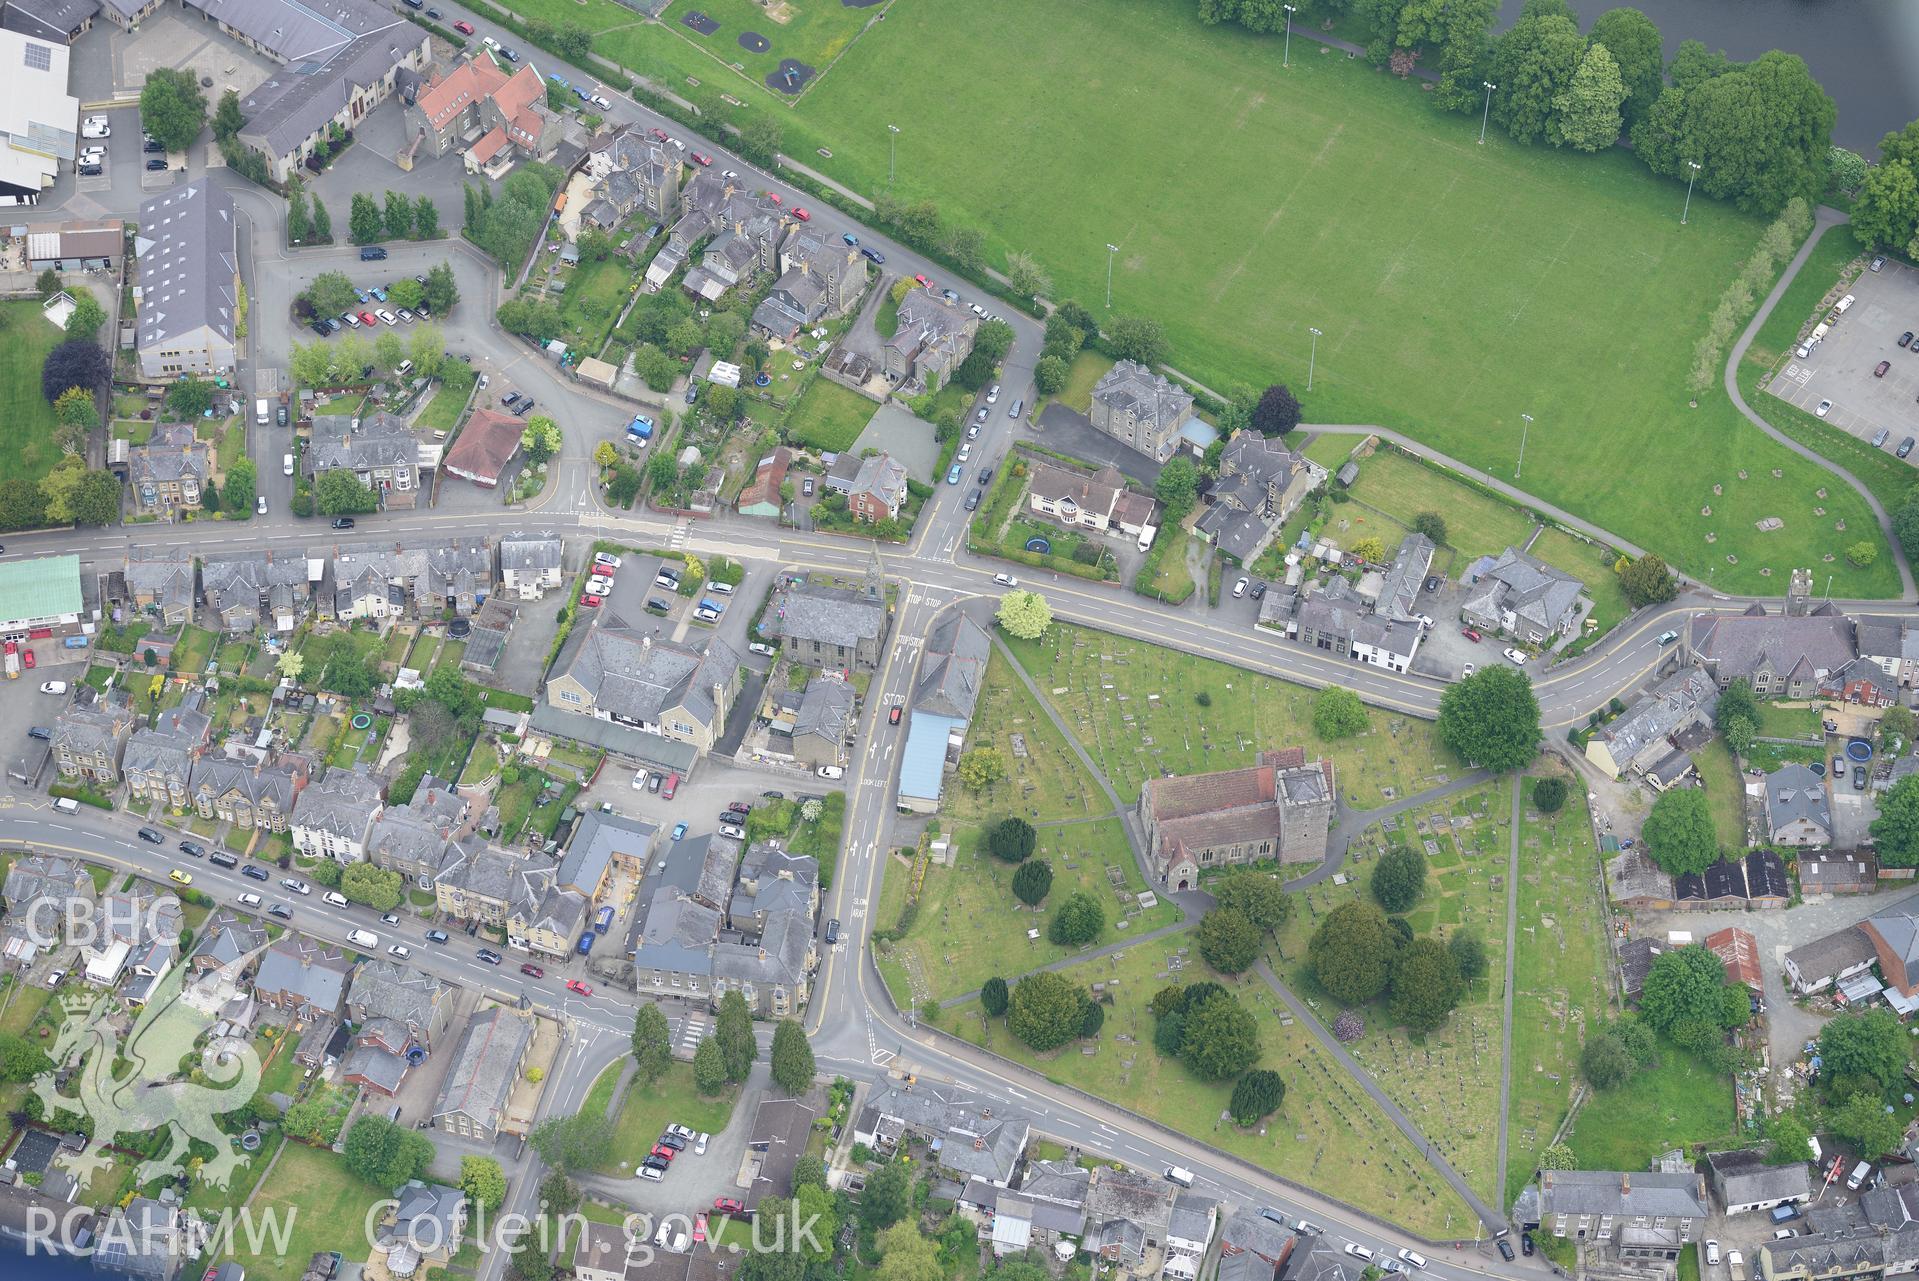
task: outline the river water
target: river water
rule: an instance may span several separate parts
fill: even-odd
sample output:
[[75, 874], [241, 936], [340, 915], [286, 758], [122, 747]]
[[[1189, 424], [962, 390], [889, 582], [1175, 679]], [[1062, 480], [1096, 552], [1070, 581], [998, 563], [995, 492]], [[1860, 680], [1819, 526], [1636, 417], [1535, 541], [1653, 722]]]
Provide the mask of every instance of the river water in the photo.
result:
[[[1919, 4], [1912, 0], [1620, 0], [1646, 13], [1663, 31], [1668, 59], [1681, 40], [1696, 39], [1743, 62], [1775, 48], [1799, 54], [1838, 106], [1835, 142], [1875, 158], [1880, 137], [1919, 117]], [[1573, 0], [1583, 27], [1613, 4], [1593, 0]], [[1516, 19], [1523, 0], [1502, 0], [1504, 25]]]

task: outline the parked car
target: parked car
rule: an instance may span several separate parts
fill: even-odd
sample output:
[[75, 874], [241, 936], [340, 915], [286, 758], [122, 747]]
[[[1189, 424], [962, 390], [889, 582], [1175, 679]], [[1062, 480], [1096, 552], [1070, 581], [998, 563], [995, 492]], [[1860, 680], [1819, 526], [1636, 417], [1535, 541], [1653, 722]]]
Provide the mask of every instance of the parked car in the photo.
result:
[[390, 326], [396, 326], [399, 322], [395, 313], [387, 309], [380, 309], [376, 313], [380, 320]]
[[649, 1181], [661, 1181], [664, 1176], [664, 1167], [644, 1162], [638, 1171], [638, 1178]]
[[256, 865], [248, 864], [240, 868], [242, 876], [264, 883], [270, 879], [269, 873], [264, 869]]
[[183, 886], [191, 886], [193, 878], [190, 873], [177, 869], [171, 869], [168, 874], [170, 880]]
[[1889, 429], [1881, 428], [1871, 439], [1872, 446], [1876, 448], [1882, 447], [1885, 443], [1889, 436]]
[[662, 1135], [656, 1147], [661, 1147], [670, 1149], [676, 1153], [684, 1151], [687, 1146], [687, 1140], [678, 1135], [669, 1132]]
[[476, 955], [482, 962], [496, 966], [502, 963], [502, 955], [491, 948], [479, 948]]
[[542, 968], [536, 965], [529, 963], [524, 963], [519, 967], [522, 974], [536, 979], [544, 977], [544, 972]]
[[946, 480], [949, 485], [958, 485], [961, 481], [963, 473], [963, 466], [956, 464], [949, 469]]
[[662, 793], [664, 798], [669, 801], [673, 799], [676, 794], [681, 777], [677, 771], [668, 775], [664, 784]]
[[68, 690], [68, 684], [64, 681], [46, 681], [41, 685], [40, 690], [43, 694], [58, 695], [64, 695]]
[[702, 152], [696, 151], [690, 152], [690, 158], [696, 163], [704, 167], [710, 167], [713, 162], [712, 157]]
[[593, 988], [578, 979], [567, 980], [565, 987], [568, 991], [581, 996], [589, 996], [593, 995]]
[[1919, 440], [1912, 436], [1908, 436], [1902, 440], [1896, 451], [1896, 456], [1903, 459], [1910, 455], [1915, 445]]
[[331, 527], [336, 530], [347, 530], [355, 527], [355, 521], [353, 517], [347, 516], [341, 516], [333, 519], [331, 523]]
[[1467, 639], [1476, 643], [1480, 642], [1483, 638], [1480, 632], [1470, 626], [1461, 628], [1461, 634]]
[[1897, 342], [1897, 346], [1904, 348], [1909, 346], [1914, 336], [1914, 331], [1909, 330], [1903, 332]]
[[1516, 664], [1524, 665], [1528, 657], [1521, 651], [1513, 647], [1506, 647], [1503, 652], [1505, 657]]
[[385, 260], [388, 256], [388, 251], [383, 246], [371, 245], [360, 248], [360, 261], [376, 261]]
[[1009, 574], [1002, 572], [994, 574], [994, 584], [1013, 589], [1018, 586], [1018, 578]]
[[1232, 595], [1235, 599], [1244, 597], [1249, 587], [1250, 583], [1249, 577], [1244, 576], [1240, 576], [1236, 582], [1232, 590]]
[[470, 36], [475, 35], [475, 28], [468, 22], [464, 20], [457, 20], [452, 25], [454, 30], [463, 35]]
[[292, 910], [288, 906], [276, 902], [267, 908], [268, 914], [281, 920], [291, 920], [293, 916]]
[[1883, 378], [1890, 368], [1890, 361], [1883, 360], [1875, 367], [1874, 374], [1874, 378]]
[[617, 570], [623, 563], [619, 556], [609, 553], [602, 552], [596, 554], [594, 558], [595, 565], [609, 569]]
[[206, 850], [204, 846], [192, 840], [183, 840], [178, 843], [178, 848], [189, 856], [199, 858], [205, 856]]
[[1865, 765], [1861, 764], [1854, 767], [1852, 773], [1852, 786], [1855, 791], [1866, 791], [1868, 783], [1867, 772]]
[[810, 212], [803, 207], [795, 206], [791, 212], [793, 217], [798, 220], [804, 222], [810, 221]]
[[884, 255], [877, 250], [870, 247], [861, 247], [860, 251], [863, 256], [876, 265], [882, 265], [885, 261]]
[[293, 878], [283, 878], [280, 883], [284, 888], [303, 896], [311, 895], [311, 887], [307, 882]]
[[430, 943], [445, 945], [449, 940], [449, 936], [446, 931], [436, 928], [427, 930], [425, 936]]
[[1817, 405], [1815, 409], [1816, 416], [1823, 418], [1828, 415], [1832, 407], [1832, 402], [1828, 399], [1822, 399]]
[[726, 1214], [738, 1215], [744, 1213], [745, 1208], [742, 1202], [735, 1198], [721, 1196], [714, 1199], [713, 1206], [714, 1211]]
[[155, 844], [163, 844], [166, 839], [165, 834], [149, 826], [143, 826], [138, 829], [138, 837], [145, 842]]

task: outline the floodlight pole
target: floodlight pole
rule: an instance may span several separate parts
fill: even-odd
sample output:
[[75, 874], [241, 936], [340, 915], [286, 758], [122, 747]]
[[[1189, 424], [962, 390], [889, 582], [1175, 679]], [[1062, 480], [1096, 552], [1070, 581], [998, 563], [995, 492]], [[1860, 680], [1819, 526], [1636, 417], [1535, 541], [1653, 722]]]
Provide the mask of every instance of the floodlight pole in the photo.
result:
[[1322, 331], [1316, 327], [1309, 327], [1309, 331], [1312, 337], [1312, 343], [1309, 358], [1309, 376], [1306, 391], [1311, 392], [1316, 362], [1316, 342], [1318, 337], [1322, 335]]
[[1488, 81], [1481, 81], [1486, 94], [1484, 107], [1482, 113], [1482, 129], [1478, 139], [1479, 144], [1483, 145], [1489, 118], [1490, 100], [1492, 94], [1498, 87], [1495, 83]]
[[1297, 12], [1297, 6], [1292, 4], [1286, 4], [1282, 6], [1286, 15], [1285, 41], [1283, 51], [1283, 68], [1289, 67], [1290, 49], [1290, 26], [1293, 15]]
[[1110, 243], [1105, 244], [1109, 254], [1106, 295], [1106, 309], [1111, 309], [1113, 267], [1114, 259], [1119, 249], [1117, 245]]
[[1515, 481], [1519, 479], [1523, 470], [1523, 460], [1530, 424], [1533, 420], [1533, 416], [1528, 413], [1522, 413], [1522, 442], [1515, 471]]
[[1702, 166], [1699, 162], [1686, 161], [1689, 171], [1688, 190], [1684, 206], [1682, 210], [1682, 225], [1686, 225], [1689, 215], [1690, 198], [1697, 175]]
[[889, 175], [888, 186], [890, 190], [894, 184], [897, 135], [901, 132], [897, 126], [889, 124], [887, 128], [889, 132]]

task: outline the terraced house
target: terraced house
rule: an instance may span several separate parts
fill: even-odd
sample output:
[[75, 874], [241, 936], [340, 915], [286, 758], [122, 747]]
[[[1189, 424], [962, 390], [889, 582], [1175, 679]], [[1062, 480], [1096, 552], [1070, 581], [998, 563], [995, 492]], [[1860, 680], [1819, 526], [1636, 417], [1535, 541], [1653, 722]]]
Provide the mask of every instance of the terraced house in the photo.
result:
[[383, 509], [410, 509], [415, 506], [419, 487], [419, 442], [401, 419], [381, 411], [360, 419], [325, 414], [314, 418], [312, 436], [302, 458], [316, 486], [322, 477], [334, 471], [345, 471], [376, 494]]
[[309, 559], [300, 551], [268, 551], [205, 556], [201, 565], [201, 594], [207, 620], [227, 634], [246, 634], [265, 628], [278, 633], [291, 632], [308, 613], [312, 594]]
[[342, 545], [327, 563], [319, 594], [320, 616], [342, 622], [364, 619], [384, 621], [405, 617], [437, 615], [450, 608], [460, 616], [471, 616], [490, 593], [492, 577], [492, 548], [484, 538], [414, 546], [370, 544]]
[[399, 872], [421, 890], [430, 889], [446, 859], [449, 843], [464, 836], [472, 819], [471, 807], [456, 791], [428, 774], [416, 789], [412, 800], [405, 804], [385, 807], [375, 818], [366, 841], [367, 858], [377, 867]]
[[131, 799], [136, 806], [159, 803], [175, 813], [184, 812], [192, 799], [192, 770], [209, 745], [210, 716], [200, 710], [203, 694], [198, 687], [188, 690], [180, 704], [159, 713], [152, 728], [143, 726], [132, 733], [123, 755], [123, 769]]
[[288, 756], [271, 763], [243, 758], [203, 757], [193, 765], [190, 786], [194, 807], [203, 819], [217, 818], [239, 827], [280, 833], [288, 828], [297, 795], [307, 782], [307, 763], [303, 757]]
[[291, 1014], [298, 1022], [313, 1023], [338, 1017], [352, 966], [342, 950], [300, 934], [287, 933], [265, 950], [254, 978], [254, 995], [263, 1003]]
[[499, 542], [500, 594], [524, 600], [536, 600], [562, 585], [564, 566], [562, 542], [556, 534], [545, 532], [536, 534], [514, 533], [502, 535]]
[[137, 610], [158, 618], [167, 626], [178, 626], [190, 619], [195, 597], [195, 577], [192, 559], [188, 556], [155, 550], [130, 554], [121, 572], [125, 590], [125, 600]]
[[592, 182], [591, 198], [581, 212], [582, 223], [610, 232], [627, 218], [640, 214], [664, 226], [674, 223], [681, 215], [680, 182], [684, 168], [678, 153], [651, 137], [643, 126], [633, 124], [602, 131], [590, 142], [584, 170]]
[[295, 849], [307, 857], [325, 857], [343, 865], [366, 859], [368, 835], [382, 810], [380, 785], [364, 770], [335, 768], [300, 791], [296, 799], [289, 828]]
[[882, 364], [885, 375], [907, 393], [943, 385], [970, 354], [980, 319], [966, 308], [929, 289], [913, 289], [899, 305], [895, 333], [882, 344]]

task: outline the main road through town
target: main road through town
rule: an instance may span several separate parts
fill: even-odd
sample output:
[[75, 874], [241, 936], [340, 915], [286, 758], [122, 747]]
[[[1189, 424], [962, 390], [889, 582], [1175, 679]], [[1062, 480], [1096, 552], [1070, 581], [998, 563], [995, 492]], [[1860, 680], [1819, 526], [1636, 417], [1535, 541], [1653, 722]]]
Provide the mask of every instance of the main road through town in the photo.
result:
[[[894, 636], [867, 700], [861, 746], [845, 781], [850, 802], [839, 875], [823, 912], [848, 922], [841, 945], [826, 951], [806, 1022], [823, 1069], [872, 1083], [904, 1069], [949, 1079], [1025, 1108], [1046, 1134], [1148, 1170], [1176, 1164], [1199, 1170], [1202, 1189], [1246, 1205], [1272, 1205], [1375, 1249], [1420, 1245], [1441, 1277], [1507, 1276], [1545, 1269], [1537, 1259], [1503, 1264], [1485, 1243], [1434, 1247], [1197, 1145], [1174, 1132], [1017, 1070], [903, 1018], [877, 978], [867, 938], [890, 843], [897, 751], [904, 729], [886, 724], [886, 709], [907, 702], [923, 638], [940, 612], [975, 596], [995, 594], [996, 565], [967, 551], [964, 486], [937, 485], [909, 545], [881, 550], [900, 595]], [[442, 322], [451, 348], [539, 399], [567, 431], [556, 479], [530, 507], [482, 513], [422, 510], [361, 517], [353, 539], [499, 532], [508, 528], [551, 528], [573, 537], [575, 557], [590, 538], [657, 548], [676, 538], [690, 551], [795, 567], [861, 571], [870, 562], [870, 544], [724, 516], [688, 525], [671, 517], [610, 511], [599, 502], [590, 455], [598, 440], [615, 438], [630, 408], [568, 380], [493, 323], [501, 273], [470, 246], [459, 240], [391, 246], [386, 272], [409, 275], [441, 260], [453, 264], [464, 301]], [[1119, 587], [1021, 571], [1061, 618], [1318, 687], [1344, 685], [1373, 705], [1416, 716], [1436, 716], [1442, 683], [1346, 662], [1240, 624], [1162, 607]], [[448, 948], [428, 945], [418, 922], [387, 928], [360, 909], [333, 909], [313, 897], [297, 904], [298, 929], [340, 943], [350, 928], [372, 926], [385, 942], [406, 941], [422, 971], [559, 1016], [568, 1036], [542, 1112], [558, 1116], [577, 1110], [598, 1072], [626, 1051], [637, 998], [601, 991], [584, 999], [478, 960], [459, 936]], [[176, 548], [194, 555], [331, 542], [331, 531], [289, 515], [290, 485], [270, 462], [282, 450], [271, 428], [251, 428], [271, 516], [251, 521], [12, 535], [6, 540], [7, 559], [71, 551], [104, 568], [133, 549]], [[351, 248], [286, 249], [279, 201], [216, 167], [211, 176], [233, 191], [248, 225], [241, 262], [255, 299], [253, 333], [240, 370], [242, 389], [267, 385], [264, 371], [283, 370], [295, 333], [289, 318], [293, 298], [320, 270], [357, 268]], [[1589, 652], [1534, 679], [1549, 731], [1569, 725], [1638, 685], [1669, 651], [1659, 640], [1694, 609], [1739, 609], [1746, 602], [1695, 594], [1635, 616]], [[185, 859], [136, 839], [125, 816], [57, 814], [42, 796], [0, 793], [0, 845], [74, 854], [162, 877]], [[975, 466], [1000, 464], [1022, 428], [1004, 412], [1017, 399], [1030, 404], [1042, 332], [1036, 321], [1012, 311], [1015, 340], [1002, 372], [1003, 391], [975, 447]], [[804, 195], [729, 153], [718, 140], [694, 136], [605, 86], [614, 103], [608, 123], [663, 127], [792, 202]], [[886, 255], [891, 272], [941, 279], [939, 267], [880, 233], [822, 208], [814, 220], [830, 232], [851, 231]], [[195, 887], [230, 905], [249, 885], [234, 873], [194, 861]], [[509, 1211], [530, 1208], [540, 1168], [530, 1152], [517, 1161]], [[138, 215], [65, 189], [53, 200], [77, 213]], [[518, 44], [512, 35], [455, 8], [482, 33]], [[482, 1281], [497, 1281], [502, 1257], [495, 1252], [482, 1270]], [[1911, 605], [1864, 604], [1878, 612], [1915, 614]], [[564, 67], [575, 83], [598, 85], [593, 73]], [[182, 180], [206, 173], [195, 159]]]

